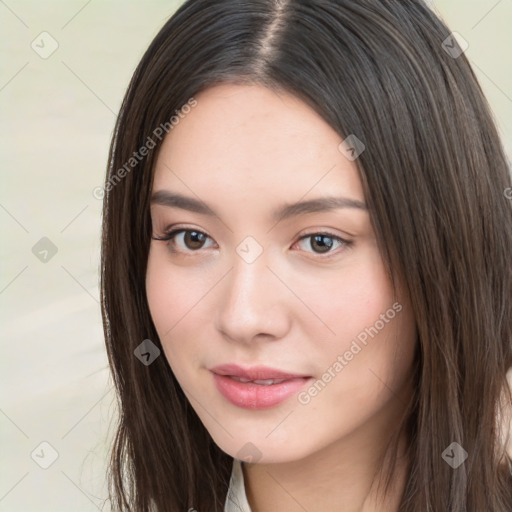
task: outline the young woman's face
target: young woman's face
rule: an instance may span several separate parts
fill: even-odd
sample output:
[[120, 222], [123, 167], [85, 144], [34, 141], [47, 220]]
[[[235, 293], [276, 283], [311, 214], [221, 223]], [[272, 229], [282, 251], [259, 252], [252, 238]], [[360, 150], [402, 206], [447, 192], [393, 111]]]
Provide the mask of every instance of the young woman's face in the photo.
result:
[[335, 131], [307, 105], [289, 94], [278, 95], [261, 86], [219, 85], [196, 96], [197, 104], [164, 139], [155, 168], [151, 213], [154, 238], [164, 238], [171, 230], [179, 230], [169, 241], [151, 240], [146, 283], [148, 303], [165, 355], [186, 396], [216, 443], [231, 456], [256, 462], [282, 462], [302, 459], [338, 442], [387, 434], [405, 405], [405, 384], [413, 361], [415, 329], [407, 297], [394, 294], [376, 242], [353, 154]]

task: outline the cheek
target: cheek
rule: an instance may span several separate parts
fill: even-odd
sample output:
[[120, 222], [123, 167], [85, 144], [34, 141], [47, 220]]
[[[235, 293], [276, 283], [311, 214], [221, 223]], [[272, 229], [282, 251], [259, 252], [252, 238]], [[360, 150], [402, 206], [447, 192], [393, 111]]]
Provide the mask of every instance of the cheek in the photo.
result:
[[149, 253], [146, 277], [146, 292], [151, 315], [159, 333], [167, 333], [180, 323], [188, 319], [189, 315], [203, 299], [205, 294], [213, 285], [218, 277], [210, 275], [206, 267], [202, 273], [200, 267], [181, 266], [171, 263], [165, 246], [152, 246]]
[[321, 331], [325, 346], [340, 351], [348, 350], [352, 339], [379, 320], [381, 314], [385, 313], [392, 306], [395, 301], [390, 281], [386, 273], [381, 259], [376, 249], [369, 247], [367, 249], [359, 251], [357, 257], [350, 261], [348, 265], [337, 272], [334, 279], [332, 272], [323, 279], [321, 278], [311, 287], [311, 280], [304, 281], [303, 284], [308, 290], [304, 293], [317, 316], [321, 318], [327, 328]]
[[[180, 383], [187, 383], [194, 378], [205, 351], [204, 339], [211, 339], [211, 312], [208, 305], [211, 298], [211, 292], [226, 270], [220, 268], [213, 271], [208, 266], [171, 264], [165, 246], [154, 246], [150, 247], [146, 276], [146, 292], [150, 313], [166, 357], [175, 375]], [[210, 328], [209, 335], [204, 333]]]
[[316, 366], [318, 373], [316, 377], [327, 382], [328, 392], [321, 391], [325, 399], [353, 403], [356, 411], [362, 403], [370, 404], [374, 398], [386, 392], [386, 385], [400, 388], [413, 362], [415, 333], [413, 315], [409, 304], [398, 290], [394, 293], [388, 274], [376, 249], [370, 248], [359, 253], [356, 261], [340, 271], [335, 281], [327, 279], [308, 294], [317, 314], [330, 329], [317, 330], [323, 335], [314, 337], [315, 332], [310, 332], [311, 344], [308, 351], [311, 355], [311, 359], [320, 362]]
[[176, 335], [187, 320], [187, 316], [197, 303], [203, 290], [202, 286], [185, 277], [184, 273], [172, 269], [167, 260], [164, 249], [151, 247], [149, 256], [146, 277], [146, 292], [150, 313], [167, 358], [171, 364], [177, 359], [185, 357], [188, 352], [193, 349], [193, 345], [189, 342], [176, 351], [172, 340], [177, 339]]
[[359, 311], [354, 307], [352, 311], [354, 317], [346, 322], [339, 320], [336, 339], [323, 346], [322, 360], [324, 364], [319, 379], [328, 381], [323, 398], [317, 404], [331, 405], [344, 403], [344, 412], [341, 417], [348, 412], [362, 421], [366, 416], [370, 416], [384, 404], [402, 392], [413, 364], [415, 349], [415, 326], [412, 312], [407, 301], [399, 296], [395, 300], [391, 293], [385, 293], [386, 288], [382, 288], [381, 293], [365, 300], [361, 299], [360, 305], [367, 304], [369, 308]]
[[163, 339], [162, 335], [171, 329], [179, 317], [180, 310], [184, 302], [180, 298], [180, 289], [176, 284], [174, 275], [171, 279], [170, 273], [163, 264], [162, 259], [158, 252], [151, 249], [148, 261], [146, 280], [146, 291], [149, 308], [155, 326], [162, 341]]

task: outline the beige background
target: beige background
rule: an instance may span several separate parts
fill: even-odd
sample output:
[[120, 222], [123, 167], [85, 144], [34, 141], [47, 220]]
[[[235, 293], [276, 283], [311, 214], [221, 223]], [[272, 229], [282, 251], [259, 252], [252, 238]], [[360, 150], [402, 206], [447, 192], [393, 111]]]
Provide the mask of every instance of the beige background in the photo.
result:
[[[108, 426], [114, 409], [102, 335], [98, 287], [101, 202], [93, 197], [92, 190], [103, 183], [107, 153], [115, 116], [132, 73], [149, 42], [181, 1], [26, 1], [0, 0], [0, 48], [2, 59], [0, 74], [0, 104], [2, 181], [0, 191], [1, 262], [0, 289], [1, 376], [0, 403], [1, 460], [0, 471], [0, 511], [93, 511], [101, 508], [102, 499], [106, 497], [103, 474], [109, 437]], [[470, 1], [438, 0], [435, 6], [453, 30], [458, 32], [470, 43], [467, 52], [495, 113], [509, 157], [512, 153], [512, 95], [511, 36], [512, 0], [474, 0]], [[31, 250], [45, 236], [58, 250], [43, 263]], [[59, 456], [46, 470], [40, 466], [52, 463], [53, 449]], [[55, 52], [47, 57], [52, 45], [59, 44]]]

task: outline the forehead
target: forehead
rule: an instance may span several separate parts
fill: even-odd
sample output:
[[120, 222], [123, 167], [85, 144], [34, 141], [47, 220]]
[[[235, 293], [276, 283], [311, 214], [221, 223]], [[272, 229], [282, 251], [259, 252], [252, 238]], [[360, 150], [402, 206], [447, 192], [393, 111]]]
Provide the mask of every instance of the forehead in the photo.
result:
[[224, 199], [243, 198], [250, 202], [262, 197], [269, 201], [296, 200], [308, 194], [312, 195], [340, 193], [363, 201], [363, 193], [356, 166], [339, 151], [338, 147], [342, 139], [311, 107], [290, 94], [274, 92], [260, 85], [243, 85], [223, 84], [208, 89], [195, 96], [197, 104], [167, 135], [161, 147], [155, 168], [153, 190], [168, 189], [188, 194], [193, 193], [202, 198], [217, 196], [220, 205]]

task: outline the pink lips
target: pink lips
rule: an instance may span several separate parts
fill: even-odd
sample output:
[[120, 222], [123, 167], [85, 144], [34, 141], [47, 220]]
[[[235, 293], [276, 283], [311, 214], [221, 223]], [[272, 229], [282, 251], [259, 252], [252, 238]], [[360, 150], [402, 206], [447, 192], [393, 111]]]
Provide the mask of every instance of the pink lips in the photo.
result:
[[233, 404], [239, 407], [256, 410], [268, 408], [277, 405], [299, 391], [311, 377], [303, 375], [289, 373], [263, 366], [244, 368], [234, 364], [227, 364], [211, 368], [216, 386], [220, 393]]

